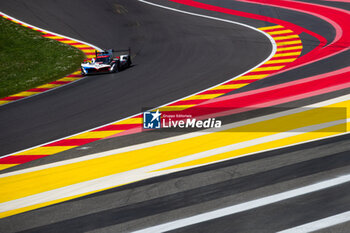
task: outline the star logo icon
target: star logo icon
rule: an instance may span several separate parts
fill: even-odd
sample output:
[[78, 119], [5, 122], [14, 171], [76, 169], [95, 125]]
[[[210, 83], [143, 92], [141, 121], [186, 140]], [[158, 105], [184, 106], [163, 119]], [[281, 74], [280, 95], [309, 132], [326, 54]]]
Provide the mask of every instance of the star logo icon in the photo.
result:
[[155, 113], [151, 113], [152, 117], [151, 122], [153, 122], [155, 120], [160, 121], [158, 120], [161, 115], [161, 112], [160, 114], [158, 109]]
[[158, 109], [156, 112], [150, 112], [152, 111], [144, 112], [143, 115], [143, 128], [148, 129], [157, 129], [161, 128], [161, 114]]

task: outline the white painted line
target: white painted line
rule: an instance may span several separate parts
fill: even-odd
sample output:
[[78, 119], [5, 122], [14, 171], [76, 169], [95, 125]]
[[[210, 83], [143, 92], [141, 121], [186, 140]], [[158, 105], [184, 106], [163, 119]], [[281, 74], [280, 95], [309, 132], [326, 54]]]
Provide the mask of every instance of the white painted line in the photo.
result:
[[0, 203], [0, 212], [4, 212], [43, 203], [83, 194], [94, 192], [101, 190], [115, 187], [142, 180], [175, 172], [172, 170], [165, 170], [154, 172], [153, 171], [190, 161], [215, 155], [247, 147], [269, 142], [302, 134], [341, 124], [343, 124], [345, 120], [339, 120], [337, 121], [329, 122], [321, 124], [309, 126], [289, 131], [254, 139], [245, 142], [237, 143], [194, 154], [171, 160], [147, 166], [132, 170], [111, 175], [83, 182], [48, 191], [29, 196], [6, 202]]
[[[208, 134], [215, 133], [212, 129], [208, 129], [197, 132], [195, 132], [167, 138], [149, 142], [121, 148], [111, 150], [80, 157], [48, 164], [38, 166], [20, 170], [6, 173], [0, 174], [0, 178], [42, 170], [74, 163], [80, 162], [112, 155], [146, 148], [161, 145], [178, 141], [192, 138]], [[253, 118], [246, 120], [225, 125], [216, 131], [222, 131], [255, 123], [277, 118], [306, 111], [311, 109], [316, 108], [322, 107], [341, 102], [346, 101], [350, 99], [350, 94], [331, 99], [299, 108], [289, 110], [259, 117]], [[339, 134], [330, 137], [338, 136], [343, 134]], [[294, 145], [303, 144], [301, 143], [296, 143]], [[344, 134], [350, 133], [349, 131]]]
[[[254, 200], [239, 204], [209, 212], [178, 220], [143, 229], [135, 232], [136, 233], [144, 233], [163, 232], [173, 230], [192, 225], [234, 214], [271, 204], [285, 200], [318, 191], [342, 184], [350, 181], [350, 175], [347, 175], [314, 184], [284, 192], [269, 196]], [[300, 231], [289, 231], [294, 233]], [[299, 232], [305, 232], [304, 230]], [[350, 216], [345, 216], [348, 218]]]
[[[73, 40], [84, 44], [90, 46], [99, 51], [102, 51], [102, 49], [96, 46], [86, 42], [69, 37], [59, 34], [46, 30], [43, 29], [24, 22], [6, 14], [0, 11], [0, 15], [1, 14], [13, 20], [15, 20], [23, 24], [31, 27], [37, 29], [41, 30], [47, 33], [54, 34], [52, 35], [63, 37], [67, 39]], [[11, 101], [7, 103], [0, 105], [0, 107], [13, 103], [27, 99], [45, 93], [55, 90], [62, 87], [65, 87], [81, 80], [83, 79], [81, 78], [61, 86], [55, 87], [43, 92], [40, 92], [36, 94], [32, 95], [16, 100]], [[1, 158], [9, 156], [19, 152], [14, 152], [16, 153], [11, 153], [11, 154], [0, 157]]]
[[63, 35], [50, 31], [40, 28], [24, 22], [15, 18], [4, 13], [0, 11], [0, 15], [1, 14], [11, 19], [13, 19], [23, 24], [34, 28], [37, 29], [41, 30], [47, 33], [66, 38], [72, 40], [88, 45], [96, 49], [97, 50], [102, 51], [102, 49], [96, 46], [86, 42], [79, 40]]
[[287, 229], [276, 233], [301, 233], [312, 232], [330, 227], [343, 223], [350, 221], [350, 211], [342, 213], [315, 221], [305, 224], [293, 228]]
[[[170, 10], [176, 11], [182, 13], [191, 15], [210, 19], [238, 25], [244, 26], [263, 34], [264, 35], [268, 38], [272, 45], [272, 49], [270, 55], [264, 60], [252, 68], [245, 72], [223, 82], [208, 88], [195, 93], [167, 103], [156, 108], [155, 109], [163, 107], [171, 104], [178, 101], [189, 97], [210, 89], [220, 85], [230, 80], [233, 80], [255, 69], [271, 59], [274, 55], [276, 53], [277, 47], [276, 43], [270, 35], [263, 31], [257, 29], [248, 25], [228, 20], [207, 16], [179, 10], [151, 3], [145, 2], [147, 1], [143, 1], [141, 2], [145, 3], [160, 7]], [[106, 126], [112, 124], [137, 116], [141, 113], [137, 113], [128, 117], [112, 122], [87, 130], [71, 135], [51, 141], [35, 146], [22, 150], [2, 156], [0, 156], [0, 158], [3, 158], [32, 149], [55, 142], [71, 137], [87, 132]], [[0, 105], [2, 106], [6, 105], [5, 103], [4, 105]]]

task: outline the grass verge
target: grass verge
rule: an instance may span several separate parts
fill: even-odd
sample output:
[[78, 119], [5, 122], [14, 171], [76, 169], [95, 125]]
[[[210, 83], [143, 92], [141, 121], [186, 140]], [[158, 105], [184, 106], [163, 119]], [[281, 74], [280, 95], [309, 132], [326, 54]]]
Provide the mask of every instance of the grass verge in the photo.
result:
[[0, 98], [36, 87], [43, 84], [59, 79], [77, 70], [85, 57], [84, 53], [78, 49], [66, 44], [50, 39], [42, 37], [42, 33], [26, 28], [8, 20], [0, 17]]

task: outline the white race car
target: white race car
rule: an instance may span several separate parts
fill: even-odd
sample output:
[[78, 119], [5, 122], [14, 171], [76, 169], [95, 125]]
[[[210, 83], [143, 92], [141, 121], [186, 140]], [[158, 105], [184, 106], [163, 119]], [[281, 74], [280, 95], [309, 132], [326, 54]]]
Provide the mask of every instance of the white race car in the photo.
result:
[[86, 75], [100, 73], [109, 73], [121, 71], [123, 69], [130, 67], [132, 63], [131, 61], [130, 54], [130, 49], [128, 50], [128, 54], [121, 55], [116, 57], [114, 57], [113, 52], [123, 52], [121, 51], [114, 51], [111, 49], [101, 52], [96, 52], [96, 57], [90, 60], [92, 61], [88, 61], [81, 63], [81, 71], [82, 75]]

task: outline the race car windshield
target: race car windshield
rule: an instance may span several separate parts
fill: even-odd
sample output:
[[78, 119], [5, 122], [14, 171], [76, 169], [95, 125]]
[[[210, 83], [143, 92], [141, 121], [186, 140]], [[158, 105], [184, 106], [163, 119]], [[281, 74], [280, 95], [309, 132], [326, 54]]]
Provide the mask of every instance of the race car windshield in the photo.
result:
[[109, 59], [108, 57], [100, 57], [95, 59], [97, 60], [94, 62], [97, 62], [108, 63]]

